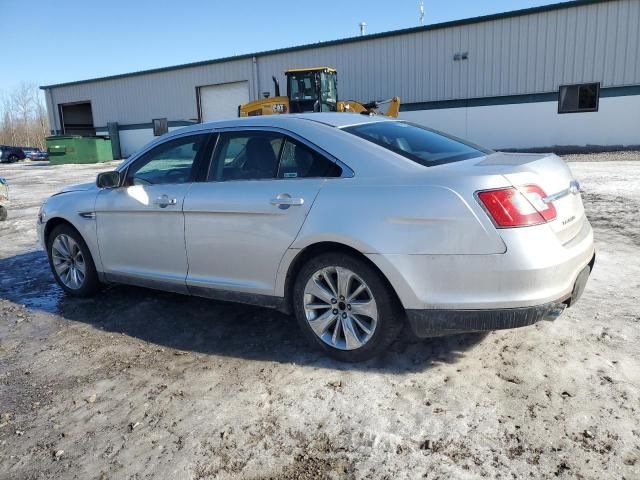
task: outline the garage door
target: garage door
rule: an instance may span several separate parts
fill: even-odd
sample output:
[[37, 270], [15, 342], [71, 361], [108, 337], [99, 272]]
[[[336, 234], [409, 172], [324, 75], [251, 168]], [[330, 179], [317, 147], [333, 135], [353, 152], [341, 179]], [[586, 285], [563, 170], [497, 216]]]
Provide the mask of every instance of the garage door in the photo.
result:
[[247, 81], [237, 82], [206, 86], [199, 88], [201, 114], [203, 122], [222, 119], [233, 118], [238, 116], [238, 106], [249, 101], [249, 85]]

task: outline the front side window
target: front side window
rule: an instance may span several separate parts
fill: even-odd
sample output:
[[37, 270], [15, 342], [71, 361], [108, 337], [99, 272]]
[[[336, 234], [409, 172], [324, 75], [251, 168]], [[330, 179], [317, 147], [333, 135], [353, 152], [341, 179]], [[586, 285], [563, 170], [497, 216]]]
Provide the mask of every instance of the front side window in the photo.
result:
[[191, 181], [192, 168], [198, 154], [205, 144], [207, 135], [203, 134], [184, 137], [169, 141], [157, 146], [138, 159], [128, 170], [127, 185], [149, 185], [185, 183]]
[[343, 130], [388, 149], [424, 166], [432, 166], [480, 157], [492, 153], [492, 151], [426, 128], [409, 123], [396, 121], [381, 121], [372, 123], [367, 123], [344, 128]]
[[324, 157], [295, 141], [288, 139], [285, 142], [282, 152], [278, 172], [278, 178], [301, 178], [324, 177], [339, 177], [342, 173], [342, 169], [332, 161]]
[[559, 94], [558, 113], [568, 113], [593, 112], [598, 110], [600, 83], [589, 83], [591, 84], [570, 85], [560, 86]]

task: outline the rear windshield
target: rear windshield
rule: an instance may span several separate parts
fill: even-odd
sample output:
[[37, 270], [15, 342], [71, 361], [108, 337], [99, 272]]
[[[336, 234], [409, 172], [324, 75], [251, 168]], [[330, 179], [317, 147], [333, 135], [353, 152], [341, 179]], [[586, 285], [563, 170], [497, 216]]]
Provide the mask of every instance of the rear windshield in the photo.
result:
[[384, 121], [357, 125], [344, 128], [343, 130], [367, 140], [390, 150], [425, 166], [431, 166], [455, 162], [483, 156], [494, 152], [433, 130], [417, 125], [405, 122], [391, 121]]

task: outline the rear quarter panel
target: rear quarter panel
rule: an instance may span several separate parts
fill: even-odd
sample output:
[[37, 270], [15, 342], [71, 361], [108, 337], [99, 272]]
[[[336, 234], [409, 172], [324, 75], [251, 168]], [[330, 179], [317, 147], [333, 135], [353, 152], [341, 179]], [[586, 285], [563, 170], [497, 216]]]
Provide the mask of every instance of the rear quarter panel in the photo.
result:
[[[300, 249], [320, 241], [331, 241], [348, 245], [365, 254], [400, 254], [413, 255], [436, 254], [458, 254], [462, 255], [504, 253], [507, 248], [492, 224], [473, 197], [474, 185], [460, 186], [465, 192], [464, 197], [454, 188], [433, 182], [427, 183], [409, 179], [393, 183], [386, 179], [371, 179], [343, 178], [328, 180], [320, 192], [292, 248]], [[504, 178], [498, 178], [498, 182], [505, 183]]]

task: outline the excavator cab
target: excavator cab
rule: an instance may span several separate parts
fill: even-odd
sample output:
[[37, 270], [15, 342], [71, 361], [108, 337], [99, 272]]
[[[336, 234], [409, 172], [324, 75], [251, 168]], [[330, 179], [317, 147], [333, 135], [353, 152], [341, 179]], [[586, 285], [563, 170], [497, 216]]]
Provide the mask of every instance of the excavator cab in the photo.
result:
[[337, 74], [336, 70], [326, 67], [317, 67], [319, 68], [295, 69], [288, 70], [284, 73], [287, 79], [287, 96], [289, 100], [289, 109], [290, 113], [318, 112], [333, 112], [337, 111], [338, 100], [337, 97]]

